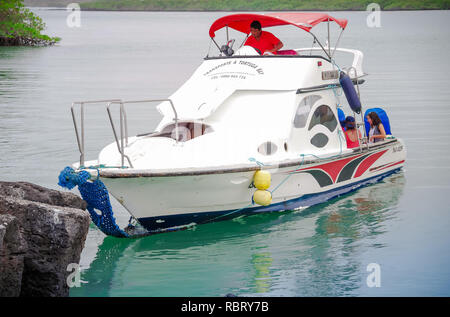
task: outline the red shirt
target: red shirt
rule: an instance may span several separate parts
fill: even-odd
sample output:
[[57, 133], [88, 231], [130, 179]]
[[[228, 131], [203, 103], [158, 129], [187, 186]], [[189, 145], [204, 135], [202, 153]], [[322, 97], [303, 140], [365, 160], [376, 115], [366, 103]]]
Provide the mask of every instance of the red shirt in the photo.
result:
[[[350, 131], [346, 131], [345, 134], [346, 139], [347, 143], [347, 148], [352, 148], [359, 147], [359, 141], [357, 138], [354, 142], [352, 141], [351, 140], [348, 134], [349, 132]], [[359, 131], [355, 131], [358, 133], [359, 133]]]
[[260, 50], [261, 51], [261, 55], [263, 55], [265, 51], [273, 49], [275, 45], [276, 45], [281, 41], [271, 33], [270, 32], [262, 31], [259, 40], [255, 40], [257, 39], [255, 37], [251, 35], [247, 40], [244, 45], [247, 45]]

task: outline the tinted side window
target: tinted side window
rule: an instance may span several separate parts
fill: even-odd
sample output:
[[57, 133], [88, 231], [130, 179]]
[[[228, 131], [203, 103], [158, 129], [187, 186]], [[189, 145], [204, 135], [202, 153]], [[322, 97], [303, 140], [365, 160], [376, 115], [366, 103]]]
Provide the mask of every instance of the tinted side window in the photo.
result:
[[310, 112], [311, 108], [317, 100], [319, 100], [321, 97], [317, 95], [311, 95], [303, 98], [299, 104], [296, 113], [293, 124], [295, 128], [302, 128], [306, 126], [307, 119]]
[[315, 126], [319, 124], [326, 126], [330, 131], [330, 132], [334, 131], [337, 125], [337, 121], [330, 107], [326, 105], [320, 105], [315, 111], [311, 119], [308, 130], [310, 130]]
[[328, 142], [329, 139], [328, 138], [325, 134], [321, 133], [319, 133], [314, 136], [313, 137], [310, 141], [311, 144], [317, 147], [321, 148], [325, 146]]

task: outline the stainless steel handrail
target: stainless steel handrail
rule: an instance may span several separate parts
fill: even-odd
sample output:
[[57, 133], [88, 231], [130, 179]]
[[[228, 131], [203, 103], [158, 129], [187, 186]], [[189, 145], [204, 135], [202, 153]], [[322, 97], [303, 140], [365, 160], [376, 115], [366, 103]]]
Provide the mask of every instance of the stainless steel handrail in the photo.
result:
[[[126, 123], [126, 115], [124, 114], [122, 105], [121, 104], [120, 111], [120, 135], [121, 137], [120, 144], [117, 134], [112, 117], [110, 109], [110, 107], [113, 102], [109, 102], [107, 105], [107, 111], [113, 132], [117, 147], [118, 150], [121, 155], [121, 166], [124, 167], [124, 160], [126, 157], [131, 168], [133, 168], [133, 166], [130, 159], [124, 152], [124, 142], [123, 144], [124, 138], [123, 139], [124, 132], [124, 126], [123, 122], [125, 121]], [[126, 139], [128, 139], [128, 133], [126, 133]], [[119, 104], [122, 101], [118, 101]], [[126, 128], [127, 130], [127, 126], [125, 123]]]
[[[357, 134], [359, 141], [360, 152], [361, 150], [362, 152], [362, 143], [364, 140], [367, 148], [368, 150], [369, 146], [369, 142], [367, 134], [365, 127], [363, 111], [362, 110], [362, 106], [361, 107], [360, 113], [361, 119], [361, 123], [357, 123], [357, 127], [362, 125], [364, 133], [364, 137], [360, 138], [358, 132]], [[353, 69], [354, 75], [355, 73], [355, 78], [357, 78], [357, 72], [356, 67], [352, 66], [348, 68], [347, 72], [350, 77], [351, 77], [350, 73]], [[356, 81], [357, 90], [358, 98], [362, 105], [360, 91], [358, 81]], [[354, 111], [354, 116], [356, 121], [356, 115]]]
[[[107, 111], [118, 150], [121, 155], [121, 166], [124, 167], [125, 158], [126, 158], [131, 168], [133, 168], [130, 158], [125, 153], [125, 147], [128, 146], [128, 129], [127, 116], [124, 104], [135, 103], [160, 102], [168, 101], [170, 104], [174, 113], [176, 140], [177, 144], [179, 139], [178, 116], [175, 107], [171, 99], [150, 99], [146, 100], [124, 101], [120, 99], [107, 99], [103, 100], [76, 101], [72, 103], [71, 111], [80, 157], [80, 167], [84, 167], [85, 161], [85, 109], [85, 105], [92, 104], [107, 103]], [[112, 104], [120, 104], [120, 142], [119, 140], [111, 113], [110, 108]], [[80, 104], [80, 129], [78, 125], [75, 113], [75, 106]]]
[[[100, 100], [80, 101], [76, 101], [72, 103], [71, 110], [72, 117], [78, 146], [80, 153], [80, 167], [84, 166], [85, 162], [85, 144], [84, 121], [84, 104], [95, 104], [116, 101], [120, 101], [120, 99], [109, 99], [107, 100]], [[81, 137], [80, 135], [74, 109], [76, 105], [80, 105], [80, 117], [81, 133]]]
[[[174, 104], [171, 99], [149, 99], [145, 100], [134, 100], [128, 101], [116, 100], [108, 102], [107, 109], [108, 114], [114, 135], [118, 149], [118, 150], [121, 155], [121, 163], [123, 167], [124, 165], [125, 157], [132, 168], [133, 168], [131, 161], [127, 155], [125, 155], [125, 144], [128, 145], [128, 132], [127, 117], [124, 105], [132, 103], [134, 104], [139, 103], [162, 102], [168, 101], [170, 104], [174, 113], [176, 141], [177, 144], [179, 140], [178, 117]], [[112, 117], [110, 108], [112, 104], [120, 104], [120, 143], [117, 135], [114, 123]]]

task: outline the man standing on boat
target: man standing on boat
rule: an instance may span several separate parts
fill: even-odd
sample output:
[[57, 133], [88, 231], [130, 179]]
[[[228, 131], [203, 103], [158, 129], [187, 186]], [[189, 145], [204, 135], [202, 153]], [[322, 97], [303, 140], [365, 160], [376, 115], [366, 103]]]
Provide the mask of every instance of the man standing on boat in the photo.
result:
[[275, 36], [271, 33], [266, 31], [261, 31], [261, 23], [255, 20], [251, 23], [250, 28], [251, 36], [247, 40], [244, 45], [250, 46], [254, 48], [262, 55], [266, 55], [270, 53], [277, 54], [277, 51], [283, 47], [283, 43]]

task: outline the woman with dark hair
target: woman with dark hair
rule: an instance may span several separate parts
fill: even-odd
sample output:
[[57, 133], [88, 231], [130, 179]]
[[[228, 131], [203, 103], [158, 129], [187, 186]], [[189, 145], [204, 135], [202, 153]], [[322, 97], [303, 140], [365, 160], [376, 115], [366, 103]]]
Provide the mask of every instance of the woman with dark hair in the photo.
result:
[[376, 112], [370, 112], [367, 116], [366, 118], [370, 125], [369, 136], [369, 143], [374, 143], [382, 141], [386, 138], [386, 133], [383, 125], [380, 118], [379, 117]]
[[352, 148], [359, 147], [359, 139], [361, 138], [361, 134], [359, 130], [356, 129], [355, 119], [351, 116], [347, 116], [345, 120], [345, 128], [346, 126], [345, 135], [347, 144], [347, 148]]

